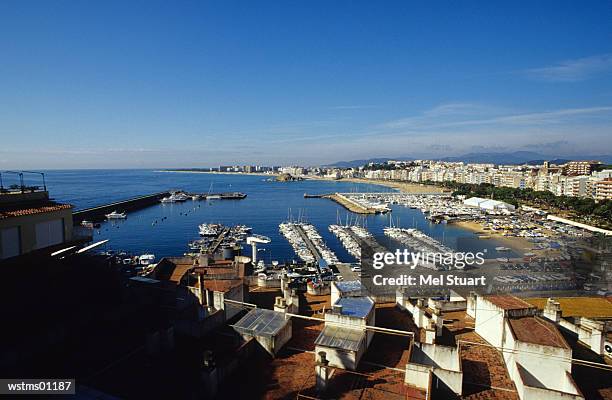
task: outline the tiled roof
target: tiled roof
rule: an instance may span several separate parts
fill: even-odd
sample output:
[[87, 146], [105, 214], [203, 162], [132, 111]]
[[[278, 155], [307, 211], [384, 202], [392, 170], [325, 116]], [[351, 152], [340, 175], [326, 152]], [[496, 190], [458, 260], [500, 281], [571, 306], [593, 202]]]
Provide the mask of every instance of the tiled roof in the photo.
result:
[[221, 292], [227, 292], [235, 287], [243, 284], [243, 279], [204, 279], [203, 282], [205, 289]]
[[550, 346], [569, 349], [569, 346], [558, 330], [555, 325], [541, 318], [529, 316], [528, 317], [512, 318], [508, 319], [512, 331], [517, 340], [528, 343]]
[[9, 209], [4, 209], [0, 208], [0, 219], [4, 219], [13, 217], [17, 217], [36, 214], [45, 213], [68, 209], [72, 209], [72, 205], [68, 204], [60, 204], [52, 202], [46, 202], [33, 206], [32, 204], [27, 208], [16, 208], [12, 207]]
[[505, 310], [513, 310], [530, 308], [534, 308], [534, 306], [521, 299], [514, 296], [508, 295], [492, 295], [483, 297], [488, 301], [501, 308]]

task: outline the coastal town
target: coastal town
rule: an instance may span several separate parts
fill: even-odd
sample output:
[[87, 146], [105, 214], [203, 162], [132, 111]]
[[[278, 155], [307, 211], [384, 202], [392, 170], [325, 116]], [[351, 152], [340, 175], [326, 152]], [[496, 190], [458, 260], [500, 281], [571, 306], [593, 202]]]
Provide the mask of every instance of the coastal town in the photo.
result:
[[[349, 221], [329, 221], [328, 230], [354, 259], [339, 259], [317, 227], [300, 217], [281, 222], [277, 228], [296, 253], [293, 262], [267, 262], [258, 255], [272, 240], [246, 225], [227, 226], [205, 221], [195, 228], [201, 239], [186, 242], [186, 253], [157, 259], [154, 254], [132, 254], [108, 249], [109, 241], [95, 239], [101, 229], [137, 216], [141, 209], [197, 209], [200, 204], [249, 201], [248, 193], [221, 195], [180, 191], [162, 192], [79, 211], [50, 198], [50, 187], [26, 184], [32, 173], [23, 171], [21, 184], [1, 188], [0, 200], [1, 268], [13, 287], [3, 292], [7, 318], [24, 322], [4, 331], [1, 369], [6, 377], [13, 371], [47, 376], [60, 370], [76, 379], [77, 393], [85, 398], [228, 398], [313, 399], [350, 398], [445, 399], [612, 399], [612, 311], [609, 231], [554, 217], [540, 209], [442, 191], [413, 193], [403, 191], [340, 193], [341, 201], [317, 197], [306, 199], [314, 205], [332, 201], [356, 216]], [[370, 276], [364, 251], [393, 251], [394, 245], [424, 254], [460, 254], [457, 250], [415, 228], [398, 228], [392, 217], [400, 208], [422, 213], [433, 227], [464, 224], [483, 245], [492, 240], [505, 244], [494, 249], [497, 256], [483, 258], [477, 265], [426, 259], [411, 267], [393, 266], [386, 278]], [[27, 316], [45, 309], [47, 315], [62, 304], [70, 304], [73, 314], [38, 320], [32, 332]], [[389, 215], [389, 225], [378, 238], [363, 222], [382, 214]], [[26, 289], [29, 294], [19, 305], [10, 302]], [[263, 181], [262, 186], [274, 191], [276, 183]], [[359, 209], [377, 209], [373, 214], [359, 214]], [[383, 282], [382, 288], [373, 289], [371, 282]], [[81, 338], [76, 343], [73, 337], [77, 329]], [[94, 312], [104, 318], [86, 317]]]
[[0, 399], [149, 400], [612, 400], [612, 0], [464, 1], [324, 1], [120, 1], [0, 1], [0, 383]]

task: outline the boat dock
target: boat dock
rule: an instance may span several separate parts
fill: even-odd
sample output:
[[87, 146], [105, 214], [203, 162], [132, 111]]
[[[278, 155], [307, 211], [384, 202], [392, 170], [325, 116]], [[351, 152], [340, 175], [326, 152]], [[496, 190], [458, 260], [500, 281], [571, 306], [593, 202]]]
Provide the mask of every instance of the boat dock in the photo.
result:
[[225, 227], [219, 234], [213, 243], [210, 247], [208, 251], [209, 254], [214, 254], [225, 238], [228, 233], [230, 232], [230, 228], [229, 227]]
[[324, 196], [324, 197], [332, 200], [341, 205], [348, 210], [354, 213], [361, 214], [373, 214], [380, 213], [380, 211], [374, 208], [366, 206], [340, 193], [335, 193], [333, 194]]
[[101, 221], [105, 219], [105, 215], [114, 211], [121, 212], [137, 210], [151, 206], [159, 203], [160, 199], [171, 194], [167, 192], [160, 192], [133, 198], [104, 205], [94, 207], [73, 212], [73, 223], [76, 225], [85, 220], [96, 222]]
[[306, 244], [310, 251], [312, 253], [318, 263], [322, 258], [322, 256], [318, 249], [307, 235], [302, 226], [298, 225], [296, 225], [296, 229], [302, 238], [302, 239]]

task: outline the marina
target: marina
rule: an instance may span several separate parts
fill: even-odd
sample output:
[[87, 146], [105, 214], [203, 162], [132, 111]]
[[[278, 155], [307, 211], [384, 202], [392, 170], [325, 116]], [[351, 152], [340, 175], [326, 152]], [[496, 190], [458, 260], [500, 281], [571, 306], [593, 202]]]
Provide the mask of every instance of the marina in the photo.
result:
[[[57, 196], [82, 208], [92, 208], [96, 203], [115, 204], [124, 196], [140, 197], [135, 189], [154, 191], [159, 188], [183, 187], [186, 194], [208, 193], [213, 179], [219, 192], [228, 193], [238, 191], [248, 193], [248, 197], [240, 201], [186, 201], [168, 204], [159, 203], [160, 198], [170, 196], [170, 191], [146, 207], [127, 211], [127, 219], [112, 220], [92, 229], [96, 240], [111, 239], [106, 246], [139, 254], [150, 251], [160, 256], [183, 254], [187, 243], [196, 239], [198, 228], [203, 222], [219, 223], [227, 226], [248, 225], [256, 232], [270, 238], [272, 243], [261, 245], [257, 256], [268, 264], [275, 259], [282, 263], [301, 259], [278, 230], [278, 224], [287, 219], [287, 208], [300, 209], [309, 215], [307, 221], [315, 227], [329, 249], [342, 261], [355, 259], [329, 229], [329, 225], [338, 222], [338, 213], [344, 209], [338, 203], [304, 198], [304, 193], [368, 193], [372, 196], [383, 196], [385, 188], [376, 185], [359, 183], [307, 180], [285, 184], [282, 194], [276, 190], [277, 184], [263, 181], [261, 177], [240, 175], [176, 174], [165, 174], [152, 171], [117, 171], [112, 174], [87, 171], [85, 175], [66, 174], [60, 173], [50, 174], [47, 179], [57, 188]], [[421, 210], [390, 203], [395, 219], [403, 221], [405, 227], [414, 227], [438, 240], [445, 236], [445, 245], [462, 250], [472, 250], [487, 248], [492, 257], [497, 257], [496, 246], [509, 246], [494, 239], [479, 241], [473, 231], [450, 224], [432, 224]], [[362, 215], [359, 225], [366, 225], [369, 232], [381, 242], [389, 219], [380, 214]], [[150, 237], [150, 245], [146, 249], [135, 239], [140, 236]], [[121, 208], [114, 206], [105, 209], [104, 215], [114, 211], [123, 212]], [[64, 179], [71, 189], [68, 193], [58, 178]], [[396, 192], [389, 189], [388, 195], [396, 198]], [[142, 183], [139, 187], [131, 186], [135, 180]], [[98, 223], [85, 217], [87, 222]]]
[[306, 223], [286, 222], [279, 225], [280, 231], [291, 244], [299, 258], [306, 263], [311, 263], [324, 261], [328, 265], [337, 264], [339, 261], [334, 252], [329, 249], [313, 225]]

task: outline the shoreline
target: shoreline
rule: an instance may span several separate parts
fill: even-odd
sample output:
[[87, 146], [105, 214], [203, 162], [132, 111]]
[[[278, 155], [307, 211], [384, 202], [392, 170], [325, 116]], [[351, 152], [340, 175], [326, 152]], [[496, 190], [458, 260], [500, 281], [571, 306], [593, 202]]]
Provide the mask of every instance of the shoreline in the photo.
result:
[[381, 180], [358, 178], [346, 178], [334, 179], [312, 176], [308, 176], [304, 178], [307, 179], [334, 182], [345, 182], [369, 184], [382, 186], [390, 188], [397, 189], [403, 193], [415, 194], [432, 193], [445, 193], [443, 189], [436, 186], [405, 182], [400, 182]]
[[479, 221], [473, 220], [468, 221], [462, 221], [454, 222], [451, 224], [472, 232], [478, 237], [478, 232], [490, 237], [490, 239], [479, 239], [482, 240], [493, 240], [497, 241], [513, 250], [514, 252], [519, 253], [522, 258], [526, 252], [536, 252], [536, 250], [532, 250], [533, 244], [524, 237], [510, 236], [505, 236], [499, 233], [487, 231], [483, 231], [483, 226]]
[[277, 173], [271, 173], [257, 172], [253, 173], [235, 172], [203, 171], [177, 170], [156, 170], [153, 172], [172, 173], [178, 173], [197, 174], [201, 174], [224, 175], [235, 175], [246, 176], [250, 175], [255, 176], [261, 176], [276, 177], [280, 175]]
[[[295, 176], [307, 180], [314, 180], [332, 182], [344, 182], [359, 183], [383, 186], [386, 187], [396, 189], [403, 193], [415, 194], [432, 193], [445, 193], [445, 190], [436, 186], [414, 183], [406, 182], [397, 182], [393, 181], [358, 178], [346, 178], [334, 179], [316, 176], [307, 175]], [[241, 172], [231, 172], [184, 170], [157, 170], [153, 172], [178, 173], [205, 174], [222, 175], [233, 175], [246, 176], [250, 175], [257, 176], [263, 176], [275, 178], [281, 175], [280, 173], [271, 173], [257, 172], [253, 173]]]

